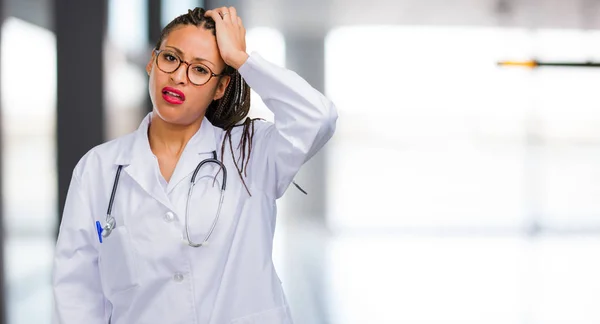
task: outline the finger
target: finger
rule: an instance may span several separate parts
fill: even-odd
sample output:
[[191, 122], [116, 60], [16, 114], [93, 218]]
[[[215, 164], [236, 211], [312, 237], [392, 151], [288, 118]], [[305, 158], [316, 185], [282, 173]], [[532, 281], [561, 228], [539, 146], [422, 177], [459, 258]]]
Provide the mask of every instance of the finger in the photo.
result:
[[229, 8], [225, 7], [223, 7], [218, 10], [223, 21], [227, 23], [231, 23], [231, 15], [229, 11]]
[[208, 17], [212, 18], [215, 22], [216, 23], [217, 23], [223, 20], [222, 17], [222, 8], [218, 8], [216, 9], [212, 9], [205, 12], [205, 16]]
[[238, 15], [237, 20], [237, 24], [240, 29], [244, 29], [243, 23], [241, 18]]
[[237, 11], [232, 5], [230, 8], [229, 6], [230, 19], [232, 23], [232, 24], [237, 25], [238, 23], [238, 18]]
[[216, 24], [220, 24], [222, 21], [221, 15], [220, 15], [219, 11], [215, 10], [209, 10], [205, 12], [205, 17], [209, 17], [213, 19], [214, 20]]

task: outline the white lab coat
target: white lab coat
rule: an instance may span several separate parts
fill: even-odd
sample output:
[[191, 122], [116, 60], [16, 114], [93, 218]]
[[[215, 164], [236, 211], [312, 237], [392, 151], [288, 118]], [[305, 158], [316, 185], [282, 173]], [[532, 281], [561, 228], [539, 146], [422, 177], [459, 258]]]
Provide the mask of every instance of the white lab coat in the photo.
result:
[[[223, 159], [228, 172], [227, 187], [221, 216], [207, 247], [193, 248], [183, 242], [186, 200], [192, 172], [200, 161], [211, 157], [214, 150], [220, 157], [223, 130], [214, 126], [206, 119], [187, 145], [168, 185], [160, 174], [157, 160], [150, 150], [147, 134], [150, 115], [145, 118], [137, 131], [93, 148], [80, 161], [73, 172], [57, 243], [53, 272], [54, 304], [53, 323], [58, 324], [140, 324], [156, 323], [165, 324], [292, 324], [289, 308], [272, 261], [272, 248], [276, 211], [275, 200], [283, 195], [302, 164], [312, 157], [332, 137], [338, 115], [332, 103], [296, 74], [267, 62], [254, 52], [238, 71], [274, 113], [276, 123], [256, 122], [251, 158], [245, 179], [252, 196], [243, 187], [227, 144]], [[213, 178], [219, 168], [213, 164], [207, 164], [200, 171], [190, 207], [190, 231], [195, 242], [202, 241], [214, 218], [219, 199], [220, 173], [213, 186]], [[100, 244], [95, 225], [96, 220], [104, 226], [108, 203], [118, 165], [123, 165], [112, 213], [117, 222], [116, 230]], [[233, 132], [233, 148], [237, 148], [242, 128], [237, 126]]]

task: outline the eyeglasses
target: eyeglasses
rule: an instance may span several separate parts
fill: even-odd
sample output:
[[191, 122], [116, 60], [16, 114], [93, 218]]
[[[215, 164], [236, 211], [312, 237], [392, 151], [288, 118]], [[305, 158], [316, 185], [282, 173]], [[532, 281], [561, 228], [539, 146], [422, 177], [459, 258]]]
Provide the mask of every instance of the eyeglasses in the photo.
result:
[[203, 85], [210, 81], [211, 77], [219, 77], [227, 74], [224, 73], [218, 74], [213, 73], [209, 67], [201, 63], [190, 63], [183, 61], [175, 52], [168, 50], [154, 50], [156, 57], [156, 63], [158, 68], [165, 73], [172, 73], [179, 69], [180, 65], [183, 63], [187, 65], [186, 75], [189, 81], [193, 84], [197, 86]]

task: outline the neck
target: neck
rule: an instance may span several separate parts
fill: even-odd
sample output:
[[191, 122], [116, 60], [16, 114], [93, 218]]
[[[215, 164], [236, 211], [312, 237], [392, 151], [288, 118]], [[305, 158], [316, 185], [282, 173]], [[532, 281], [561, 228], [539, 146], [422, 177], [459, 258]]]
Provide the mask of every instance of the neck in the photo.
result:
[[156, 156], [163, 155], [174, 156], [178, 157], [180, 156], [189, 140], [197, 133], [201, 125], [203, 118], [199, 118], [191, 124], [187, 125], [179, 125], [167, 123], [154, 113], [151, 120], [148, 131], [149, 143], [152, 151]]

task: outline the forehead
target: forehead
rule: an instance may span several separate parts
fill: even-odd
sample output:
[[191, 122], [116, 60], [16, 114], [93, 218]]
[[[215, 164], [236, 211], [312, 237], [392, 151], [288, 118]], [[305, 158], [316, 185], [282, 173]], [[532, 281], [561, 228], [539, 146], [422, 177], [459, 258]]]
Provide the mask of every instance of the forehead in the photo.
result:
[[221, 59], [218, 48], [216, 38], [212, 33], [212, 31], [204, 28], [191, 25], [183, 25], [175, 28], [169, 33], [163, 42], [162, 46], [163, 48], [167, 46], [175, 47], [181, 50], [185, 56], [183, 59], [188, 60], [195, 58], [201, 58], [209, 60], [217, 64]]

